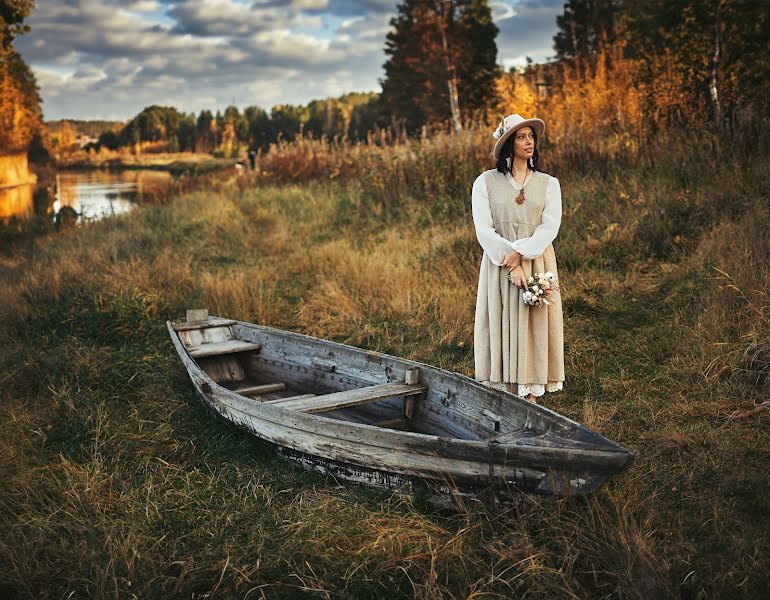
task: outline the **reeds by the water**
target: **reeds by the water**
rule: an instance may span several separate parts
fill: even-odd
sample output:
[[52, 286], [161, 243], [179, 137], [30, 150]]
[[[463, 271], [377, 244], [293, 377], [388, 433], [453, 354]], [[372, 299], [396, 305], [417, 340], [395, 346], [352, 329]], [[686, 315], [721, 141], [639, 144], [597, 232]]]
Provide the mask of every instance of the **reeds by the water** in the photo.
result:
[[468, 505], [455, 515], [442, 513], [411, 499], [380, 496], [299, 470], [277, 459], [252, 437], [213, 419], [194, 403], [191, 387], [168, 342], [163, 322], [196, 305], [215, 313], [319, 335], [472, 374], [472, 321], [479, 253], [469, 208], [472, 177], [489, 165], [487, 132], [469, 131], [403, 144], [324, 149], [286, 146], [263, 158], [259, 175], [224, 173], [170, 201], [47, 238], [0, 258], [0, 449], [0, 592], [21, 597], [312, 597], [761, 598], [768, 584], [768, 413], [769, 267], [767, 156], [739, 166], [727, 158], [704, 165], [698, 152], [680, 152], [673, 163], [587, 172], [547, 157], [564, 193], [564, 220], [556, 246], [564, 297], [568, 379], [564, 393], [544, 398], [545, 404], [638, 451], [635, 466], [592, 497], [534, 501], [526, 514], [490, 514]]

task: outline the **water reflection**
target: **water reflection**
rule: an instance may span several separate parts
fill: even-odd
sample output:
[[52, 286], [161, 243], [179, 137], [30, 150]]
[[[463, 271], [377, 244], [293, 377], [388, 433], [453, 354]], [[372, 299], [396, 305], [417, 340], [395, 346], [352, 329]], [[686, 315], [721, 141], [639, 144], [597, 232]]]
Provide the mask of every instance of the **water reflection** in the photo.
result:
[[41, 183], [37, 185], [31, 184], [0, 189], [0, 222], [24, 223], [36, 216], [41, 217], [48, 215], [52, 219], [65, 207], [70, 207], [66, 212], [75, 215], [78, 222], [101, 219], [107, 217], [122, 214], [132, 209], [136, 202], [148, 193], [162, 189], [170, 182], [172, 176], [169, 172], [150, 170], [130, 170], [117, 172], [103, 171], [67, 171], [59, 173], [48, 187]]
[[79, 221], [100, 219], [125, 213], [132, 209], [135, 201], [145, 194], [168, 183], [171, 178], [170, 172], [146, 170], [131, 170], [118, 172], [100, 171], [74, 172], [63, 172], [57, 175], [56, 199], [52, 207], [57, 215], [63, 207], [69, 207], [77, 213]]

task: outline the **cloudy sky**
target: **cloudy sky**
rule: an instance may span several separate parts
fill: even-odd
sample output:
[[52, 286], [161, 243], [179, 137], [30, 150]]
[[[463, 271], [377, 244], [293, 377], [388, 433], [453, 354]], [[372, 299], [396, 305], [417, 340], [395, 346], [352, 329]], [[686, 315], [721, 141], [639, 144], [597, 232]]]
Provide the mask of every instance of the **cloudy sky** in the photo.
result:
[[[267, 110], [277, 104], [300, 104], [353, 91], [381, 91], [379, 81], [384, 75], [384, 40], [399, 0], [40, 0], [27, 21], [32, 31], [16, 40], [15, 46], [35, 72], [40, 87], [45, 119], [78, 118], [126, 120], [150, 104], [171, 105], [188, 112], [257, 105]], [[490, 4], [498, 28], [498, 62], [506, 67], [523, 64], [527, 55], [539, 63], [551, 58], [556, 15], [562, 11], [563, 0], [491, 0]]]

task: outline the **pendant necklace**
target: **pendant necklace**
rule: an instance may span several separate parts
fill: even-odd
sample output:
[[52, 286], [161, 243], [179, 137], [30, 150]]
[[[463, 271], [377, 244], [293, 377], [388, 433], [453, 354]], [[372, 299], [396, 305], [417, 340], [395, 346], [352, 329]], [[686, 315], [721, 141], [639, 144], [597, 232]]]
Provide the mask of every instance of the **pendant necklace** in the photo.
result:
[[511, 178], [514, 184], [515, 189], [519, 192], [515, 199], [516, 203], [520, 205], [524, 203], [525, 199], [523, 189], [530, 177], [531, 171], [528, 170], [528, 172], [520, 188], [515, 179], [513, 172], [511, 172]]

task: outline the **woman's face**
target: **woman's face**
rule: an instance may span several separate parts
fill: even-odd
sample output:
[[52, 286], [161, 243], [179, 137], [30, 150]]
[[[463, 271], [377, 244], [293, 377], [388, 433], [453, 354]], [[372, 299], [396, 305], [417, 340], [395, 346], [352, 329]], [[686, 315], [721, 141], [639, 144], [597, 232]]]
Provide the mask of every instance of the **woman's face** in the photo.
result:
[[535, 135], [531, 127], [526, 126], [517, 130], [514, 134], [514, 158], [517, 158], [527, 160], [533, 156], [535, 145]]

